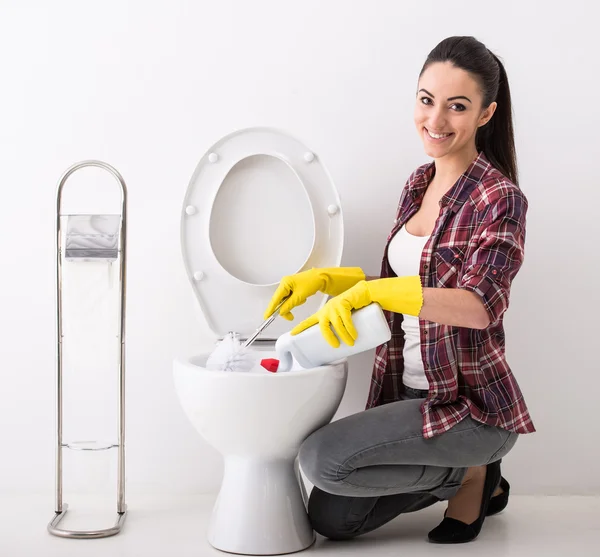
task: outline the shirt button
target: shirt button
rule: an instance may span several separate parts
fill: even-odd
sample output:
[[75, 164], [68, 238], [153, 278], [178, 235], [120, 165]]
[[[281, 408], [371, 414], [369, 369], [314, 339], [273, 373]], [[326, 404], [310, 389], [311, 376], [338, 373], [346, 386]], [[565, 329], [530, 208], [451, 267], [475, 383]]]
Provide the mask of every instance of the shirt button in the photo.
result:
[[394, 219], [393, 223], [395, 226], [398, 222], [398, 219]]

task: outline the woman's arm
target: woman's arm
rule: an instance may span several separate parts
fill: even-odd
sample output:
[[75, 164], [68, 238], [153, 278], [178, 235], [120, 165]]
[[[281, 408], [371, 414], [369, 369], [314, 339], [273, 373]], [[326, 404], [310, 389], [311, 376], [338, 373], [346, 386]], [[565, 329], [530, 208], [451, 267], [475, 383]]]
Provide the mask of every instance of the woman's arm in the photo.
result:
[[[489, 316], [480, 297], [473, 292], [454, 288], [423, 288], [423, 306], [419, 315], [420, 318], [441, 324], [480, 329], [486, 328], [490, 322]], [[367, 276], [365, 280], [379, 280], [379, 276]]]
[[480, 296], [471, 291], [454, 288], [423, 288], [423, 305], [419, 315], [420, 318], [440, 324], [478, 329], [485, 329], [490, 323], [489, 315]]

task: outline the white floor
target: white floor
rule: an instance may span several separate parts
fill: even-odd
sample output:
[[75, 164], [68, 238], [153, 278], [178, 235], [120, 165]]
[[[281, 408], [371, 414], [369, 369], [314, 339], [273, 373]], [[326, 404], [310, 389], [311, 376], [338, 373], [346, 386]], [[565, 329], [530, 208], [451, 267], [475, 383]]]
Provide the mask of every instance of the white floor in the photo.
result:
[[[513, 496], [505, 512], [486, 520], [482, 533], [475, 542], [453, 546], [433, 545], [426, 541], [426, 533], [441, 520], [445, 506], [441, 504], [417, 513], [400, 517], [375, 532], [348, 542], [331, 542], [319, 536], [314, 546], [296, 555], [313, 555], [337, 557], [390, 557], [443, 555], [447, 557], [478, 555], [489, 557], [521, 556], [534, 557], [598, 557], [600, 553], [600, 497], [521, 497]], [[47, 498], [4, 496], [0, 508], [0, 557], [107, 557], [197, 557], [225, 555], [209, 546], [204, 537], [214, 497], [208, 496], [180, 498], [176, 500], [138, 497], [128, 501], [128, 514], [123, 531], [115, 537], [96, 540], [74, 540], [57, 538], [46, 533], [46, 525], [53, 516], [52, 501]], [[67, 527], [78, 528], [107, 527], [116, 515], [99, 507], [91, 502], [86, 513], [72, 505], [63, 522]]]

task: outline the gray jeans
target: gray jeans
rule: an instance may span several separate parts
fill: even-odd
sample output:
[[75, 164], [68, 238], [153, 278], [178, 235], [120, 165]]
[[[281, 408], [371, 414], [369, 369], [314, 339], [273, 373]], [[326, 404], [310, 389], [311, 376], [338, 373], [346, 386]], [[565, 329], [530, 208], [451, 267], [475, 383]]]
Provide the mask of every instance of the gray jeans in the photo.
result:
[[431, 439], [423, 439], [422, 432], [421, 400], [427, 392], [407, 389], [403, 400], [366, 410], [328, 424], [308, 437], [301, 447], [299, 455], [300, 467], [314, 486], [310, 495], [308, 513], [313, 528], [322, 535], [331, 539], [347, 539], [372, 531], [403, 513], [413, 512], [454, 496], [458, 490], [468, 467], [487, 464], [499, 460], [509, 452], [516, 442], [518, 434], [480, 423], [468, 417], [446, 432]]

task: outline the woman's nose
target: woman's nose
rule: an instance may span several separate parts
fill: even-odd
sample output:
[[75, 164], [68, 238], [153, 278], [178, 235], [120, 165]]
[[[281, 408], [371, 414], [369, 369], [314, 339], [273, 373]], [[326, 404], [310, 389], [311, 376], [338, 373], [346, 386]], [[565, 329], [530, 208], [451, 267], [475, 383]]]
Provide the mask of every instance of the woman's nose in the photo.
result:
[[431, 130], [436, 131], [443, 131], [447, 122], [446, 121], [445, 113], [442, 109], [438, 108], [432, 112], [434, 113], [430, 113], [429, 124]]

